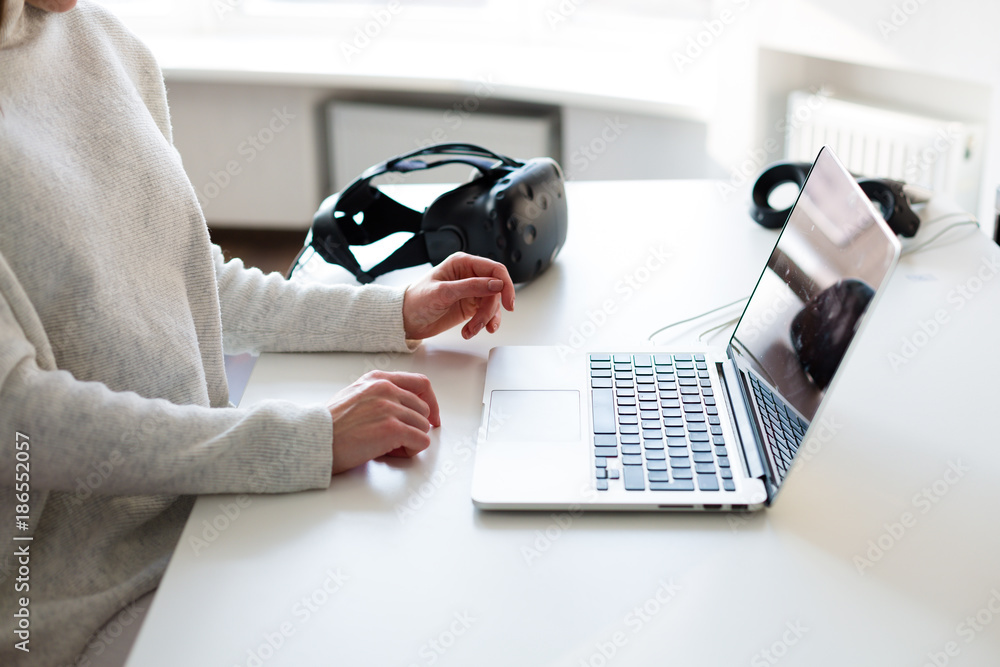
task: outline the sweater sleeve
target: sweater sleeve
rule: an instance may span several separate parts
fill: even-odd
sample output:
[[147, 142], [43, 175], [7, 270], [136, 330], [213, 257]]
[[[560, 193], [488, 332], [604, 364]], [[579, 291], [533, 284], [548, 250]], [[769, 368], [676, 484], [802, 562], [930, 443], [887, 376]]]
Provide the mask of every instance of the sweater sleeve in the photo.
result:
[[[31, 490], [72, 492], [84, 482], [99, 494], [190, 494], [243, 492], [285, 492], [329, 486], [332, 462], [332, 419], [323, 406], [303, 407], [284, 402], [265, 402], [252, 409], [216, 408], [175, 404], [163, 399], [149, 399], [132, 392], [114, 392], [100, 382], [82, 382], [66, 371], [42, 368], [37, 361], [37, 352], [17, 320], [4, 292], [0, 289], [0, 430], [13, 442], [15, 432], [25, 435], [30, 443]], [[0, 448], [0, 470], [13, 471], [15, 454], [13, 445]]]
[[418, 343], [405, 340], [402, 312], [404, 289], [373, 285], [362, 286], [313, 284], [286, 280], [278, 273], [265, 274], [256, 268], [246, 268], [239, 259], [225, 261], [219, 248], [213, 245], [222, 319], [224, 346], [227, 353], [250, 351], [302, 352], [311, 351], [407, 352], [414, 349]]

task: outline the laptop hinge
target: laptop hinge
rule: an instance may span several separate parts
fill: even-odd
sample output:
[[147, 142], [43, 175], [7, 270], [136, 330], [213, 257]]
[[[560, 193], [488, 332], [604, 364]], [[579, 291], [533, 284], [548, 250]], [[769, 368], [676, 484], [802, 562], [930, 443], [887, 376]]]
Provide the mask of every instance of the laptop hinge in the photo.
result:
[[759, 443], [754, 431], [739, 384], [737, 370], [734, 362], [729, 359], [720, 364], [722, 368], [721, 378], [722, 378], [730, 415], [734, 417], [736, 434], [739, 439], [744, 460], [748, 468], [747, 472], [750, 477], [764, 480], [767, 488], [766, 477], [766, 471]]

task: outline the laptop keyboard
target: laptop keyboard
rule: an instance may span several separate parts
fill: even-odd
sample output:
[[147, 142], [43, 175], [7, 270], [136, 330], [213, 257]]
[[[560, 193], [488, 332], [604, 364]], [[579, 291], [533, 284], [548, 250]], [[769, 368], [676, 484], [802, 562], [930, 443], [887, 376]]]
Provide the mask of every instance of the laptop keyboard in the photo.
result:
[[590, 359], [597, 489], [603, 491], [620, 484], [629, 491], [692, 491], [696, 488], [705, 491], [735, 491], [735, 485], [705, 355], [634, 354], [592, 354]]
[[808, 424], [798, 417], [793, 411], [788, 409], [784, 402], [775, 396], [767, 386], [759, 381], [753, 373], [747, 373], [759, 411], [763, 418], [762, 423], [776, 468], [779, 483], [784, 479], [801, 442]]

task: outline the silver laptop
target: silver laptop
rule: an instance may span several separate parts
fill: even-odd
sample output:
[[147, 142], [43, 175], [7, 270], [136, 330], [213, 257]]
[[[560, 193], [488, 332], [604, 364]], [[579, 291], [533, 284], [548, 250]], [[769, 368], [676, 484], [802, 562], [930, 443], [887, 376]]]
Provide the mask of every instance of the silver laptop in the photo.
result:
[[701, 352], [598, 350], [567, 361], [555, 347], [497, 347], [490, 352], [483, 401], [483, 416], [475, 458], [472, 492], [473, 502], [482, 509], [695, 510], [756, 510], [771, 504], [813, 429], [822, 429], [822, 407], [851, 348], [886, 285], [900, 252], [900, 243], [839, 160], [827, 147], [818, 156], [726, 348]]

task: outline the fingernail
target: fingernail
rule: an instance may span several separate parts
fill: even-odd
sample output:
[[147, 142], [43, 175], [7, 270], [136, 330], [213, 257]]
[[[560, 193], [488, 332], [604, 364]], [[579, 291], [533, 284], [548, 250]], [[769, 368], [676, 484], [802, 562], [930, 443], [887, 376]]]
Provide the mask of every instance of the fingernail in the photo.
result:
[[498, 292], [502, 291], [503, 287], [503, 283], [500, 279], [489, 280], [488, 286], [489, 290], [493, 292]]

